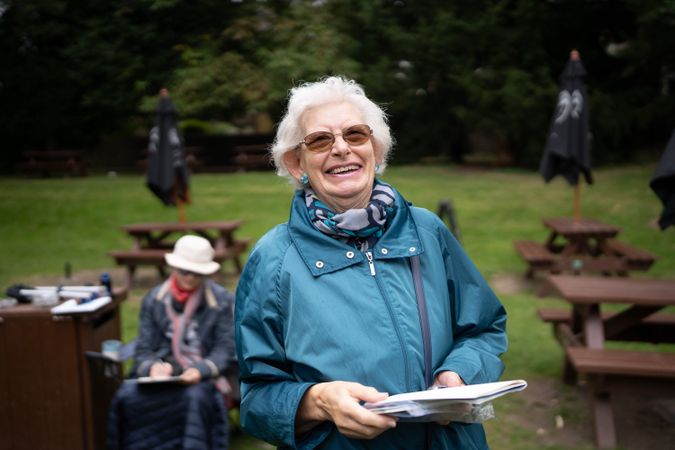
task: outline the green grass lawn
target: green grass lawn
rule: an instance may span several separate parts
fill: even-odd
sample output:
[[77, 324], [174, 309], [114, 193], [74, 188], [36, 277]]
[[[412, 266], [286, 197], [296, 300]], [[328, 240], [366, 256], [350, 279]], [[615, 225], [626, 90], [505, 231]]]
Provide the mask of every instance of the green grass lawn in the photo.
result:
[[[110, 250], [130, 248], [132, 242], [120, 229], [121, 225], [138, 222], [177, 220], [177, 210], [163, 206], [147, 190], [141, 175], [124, 175], [119, 177], [96, 176], [66, 179], [0, 179], [0, 255], [0, 287], [4, 291], [10, 285], [31, 276], [62, 274], [65, 262], [70, 263], [74, 271], [110, 269], [113, 261], [105, 254]], [[572, 189], [561, 179], [546, 186], [536, 173], [514, 170], [481, 171], [435, 166], [391, 167], [383, 179], [392, 184], [411, 202], [435, 211], [440, 199], [451, 199], [456, 209], [463, 245], [488, 281], [500, 276], [518, 277], [525, 272], [525, 266], [513, 249], [512, 241], [518, 239], [544, 240], [548, 234], [540, 222], [543, 217], [572, 216]], [[653, 166], [628, 166], [596, 170], [594, 186], [582, 186], [582, 215], [622, 227], [620, 239], [658, 255], [659, 259], [647, 275], [654, 277], [675, 277], [675, 229], [661, 231], [654, 225], [662, 206], [648, 187]], [[272, 173], [194, 175], [192, 179], [193, 204], [187, 207], [188, 220], [214, 220], [243, 219], [247, 221], [238, 232], [239, 237], [259, 238], [267, 229], [287, 219], [292, 187]], [[555, 303], [553, 299], [538, 299], [530, 284], [515, 292], [499, 294], [509, 313], [508, 329], [510, 348], [504, 359], [507, 366], [504, 378], [549, 379], [560, 392], [560, 401], [538, 412], [551, 422], [557, 414], [571, 424], [582, 411], [574, 410], [565, 399], [569, 389], [559, 383], [561, 352], [548, 327], [538, 321], [535, 312], [537, 305]], [[515, 394], [496, 403], [497, 419], [485, 423], [493, 447], [502, 449], [579, 448], [549, 444], [523, 420], [514, 420], [523, 414], [522, 399]], [[126, 341], [136, 334], [138, 303], [145, 291], [135, 288], [123, 306], [123, 336]], [[235, 450], [271, 448], [246, 436], [237, 435], [232, 442]]]

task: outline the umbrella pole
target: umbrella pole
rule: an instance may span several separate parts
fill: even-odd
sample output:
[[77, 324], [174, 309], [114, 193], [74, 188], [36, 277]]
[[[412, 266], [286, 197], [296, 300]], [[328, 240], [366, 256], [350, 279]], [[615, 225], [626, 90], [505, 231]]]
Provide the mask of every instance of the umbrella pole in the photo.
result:
[[580, 182], [577, 182], [574, 188], [574, 222], [579, 222], [580, 220]]
[[185, 203], [183, 201], [180, 197], [181, 196], [176, 196], [176, 202], [178, 213], [179, 219], [179, 223], [187, 223], [187, 219], [185, 207]]

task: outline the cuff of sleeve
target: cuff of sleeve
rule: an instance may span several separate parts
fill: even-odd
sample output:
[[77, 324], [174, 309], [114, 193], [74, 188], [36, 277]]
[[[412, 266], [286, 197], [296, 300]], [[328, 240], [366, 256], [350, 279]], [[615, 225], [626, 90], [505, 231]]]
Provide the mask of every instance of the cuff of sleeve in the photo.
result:
[[333, 427], [333, 424], [329, 422], [324, 422], [303, 435], [295, 438], [295, 442], [296, 446], [294, 448], [301, 450], [312, 450], [319, 446], [327, 437]]
[[458, 374], [466, 385], [491, 381], [483, 379], [486, 377], [482, 373], [482, 369], [478, 363], [477, 365], [475, 360], [458, 357], [449, 357], [442, 366], [434, 372], [434, 378], [439, 372], [449, 370]]
[[159, 362], [161, 362], [161, 360], [146, 360], [140, 364], [136, 370], [136, 374], [140, 377], [149, 375], [150, 369], [154, 363]]
[[207, 379], [219, 376], [219, 371], [213, 362], [205, 359], [199, 362], [192, 364], [190, 367], [196, 368], [199, 372], [202, 379]]
[[[331, 422], [325, 422], [318, 425], [309, 431], [300, 436], [294, 435], [294, 440], [292, 448], [300, 450], [311, 450], [319, 446], [327, 437], [332, 427]], [[295, 430], [295, 421], [297, 418], [297, 411], [304, 396], [309, 388], [313, 386], [316, 383], [307, 383], [302, 386], [300, 395], [294, 409], [293, 421], [292, 426], [292, 430]]]

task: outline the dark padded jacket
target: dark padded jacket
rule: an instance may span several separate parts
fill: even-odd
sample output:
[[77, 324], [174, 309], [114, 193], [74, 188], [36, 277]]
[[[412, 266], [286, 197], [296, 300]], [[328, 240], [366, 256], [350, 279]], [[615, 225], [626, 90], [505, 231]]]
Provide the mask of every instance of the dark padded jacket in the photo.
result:
[[[233, 308], [234, 298], [226, 289], [209, 279], [205, 279], [202, 300], [200, 305], [192, 317], [192, 321], [197, 323], [197, 333], [202, 346], [202, 361], [192, 365], [197, 368], [204, 379], [220, 376], [235, 358], [233, 316]], [[153, 363], [163, 361], [171, 363], [174, 368], [174, 374], [180, 374], [182, 370], [173, 357], [170, 338], [165, 334], [170, 322], [163, 299], [168, 292], [168, 282], [151, 290], [144, 298], [140, 315], [139, 332], [135, 349], [133, 373], [137, 376], [147, 376]]]

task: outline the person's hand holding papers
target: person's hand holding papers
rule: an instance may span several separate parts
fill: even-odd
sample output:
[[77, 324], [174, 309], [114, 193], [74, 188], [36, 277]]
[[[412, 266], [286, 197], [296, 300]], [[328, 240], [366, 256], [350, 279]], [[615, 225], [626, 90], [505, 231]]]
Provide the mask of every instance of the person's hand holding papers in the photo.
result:
[[[436, 375], [434, 384], [432, 385], [430, 389], [448, 388], [465, 385], [464, 381], [461, 378], [458, 374], [452, 371], [443, 371]], [[452, 418], [444, 418], [446, 417], [437, 419], [437, 423], [444, 426], [449, 424]]]
[[328, 420], [334, 422], [339, 431], [346, 436], [355, 439], [372, 439], [388, 429], [396, 427], [396, 419], [383, 414], [376, 414], [360, 406], [360, 401], [371, 402], [378, 402], [386, 399], [389, 395], [358, 383], [350, 382], [335, 381], [316, 384], [309, 389], [303, 398], [301, 406], [298, 410], [296, 424], [303, 423], [304, 427], [297, 427], [295, 431], [301, 434], [321, 422]]

